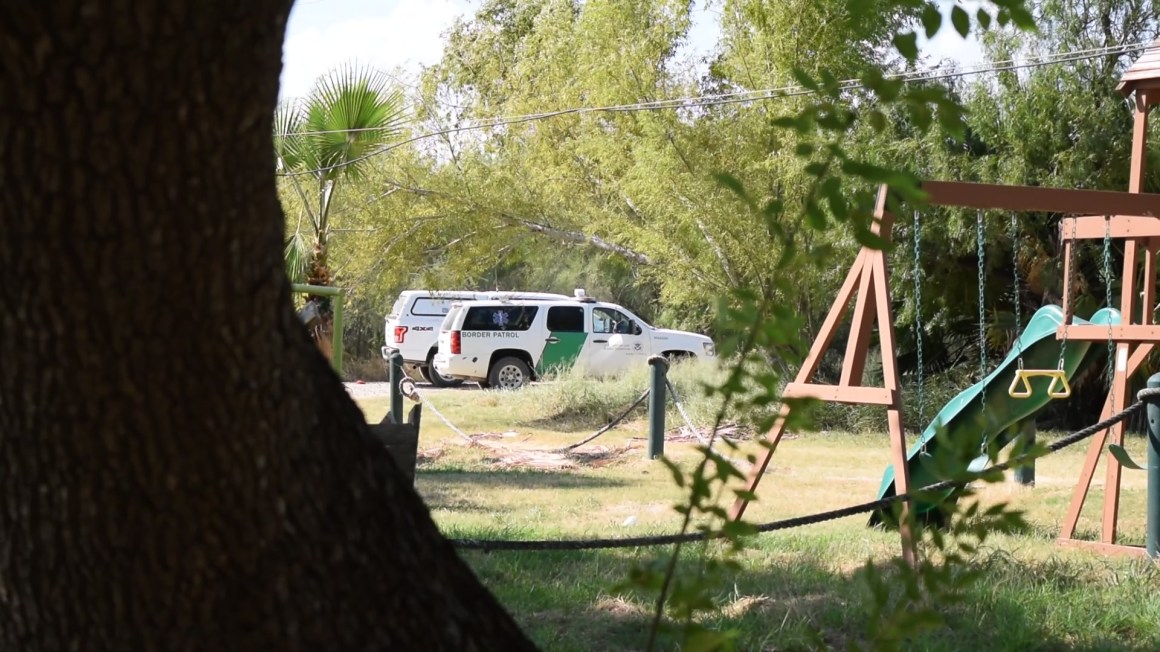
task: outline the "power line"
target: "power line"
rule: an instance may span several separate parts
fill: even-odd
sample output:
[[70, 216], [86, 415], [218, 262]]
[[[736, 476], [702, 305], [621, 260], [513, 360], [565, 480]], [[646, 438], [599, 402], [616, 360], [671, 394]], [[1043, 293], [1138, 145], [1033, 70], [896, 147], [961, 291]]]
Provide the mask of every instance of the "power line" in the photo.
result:
[[[535, 113], [479, 119], [466, 127], [479, 128], [565, 115], [595, 112], [627, 112], [703, 106], [712, 106], [737, 102], [750, 102], [781, 97], [815, 94], [797, 84], [774, 89], [748, 90], [649, 101], [636, 103], [593, 107], [572, 107]], [[1123, 54], [1149, 43], [1145, 41], [1114, 46], [1106, 46], [1062, 53], [1055, 53], [1032, 58], [1040, 61], [1022, 62], [1012, 59], [977, 65], [951, 72], [940, 72], [938, 68], [886, 76], [886, 78], [904, 81], [918, 81], [950, 78], [992, 72], [1074, 61], [1081, 59]], [[372, 131], [384, 128], [373, 127], [347, 130], [326, 130], [302, 132], [290, 132], [284, 135], [320, 135], [348, 132]], [[836, 83], [840, 90], [865, 88], [860, 79], [848, 79]], [[468, 108], [458, 105], [450, 105], [454, 108]], [[437, 132], [430, 135], [439, 135], [444, 132]]]
[[[452, 128], [423, 133], [372, 151], [348, 161], [317, 169], [279, 173], [280, 177], [317, 174], [343, 168], [424, 139], [464, 132], [542, 120], [555, 117], [593, 113], [616, 113], [709, 107], [818, 94], [797, 84], [780, 88], [676, 98], [628, 104], [591, 107], [573, 107], [537, 113], [482, 119]], [[992, 72], [1001, 72], [1035, 68], [1106, 56], [1119, 56], [1148, 45], [1148, 41], [1044, 55], [1021, 62], [1013, 59], [974, 66], [948, 72], [934, 69], [889, 75], [884, 78], [905, 83], [950, 79]], [[837, 82], [836, 86], [839, 91], [866, 89], [865, 84], [860, 79], [848, 79]]]

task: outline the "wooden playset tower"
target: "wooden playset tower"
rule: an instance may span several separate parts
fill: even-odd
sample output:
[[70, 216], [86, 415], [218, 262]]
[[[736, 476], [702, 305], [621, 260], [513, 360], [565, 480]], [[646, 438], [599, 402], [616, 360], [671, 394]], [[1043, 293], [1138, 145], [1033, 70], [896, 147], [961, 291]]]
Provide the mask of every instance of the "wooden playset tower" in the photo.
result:
[[[1160, 341], [1160, 326], [1154, 325], [1153, 312], [1156, 300], [1156, 253], [1160, 245], [1160, 221], [1153, 215], [1120, 215], [1101, 215], [1067, 218], [1061, 226], [1068, 238], [1084, 239], [1104, 238], [1109, 231], [1112, 238], [1122, 240], [1124, 246], [1120, 301], [1121, 325], [1109, 330], [1101, 326], [1073, 326], [1069, 337], [1102, 342], [1110, 337], [1115, 342], [1115, 364], [1111, 388], [1100, 416], [1101, 420], [1123, 409], [1129, 402], [1131, 388], [1129, 380]], [[1087, 546], [1115, 553], [1144, 554], [1144, 547], [1120, 545], [1116, 540], [1122, 466], [1108, 451], [1105, 443], [1123, 445], [1123, 422], [1093, 437], [1068, 511], [1061, 528], [1059, 542], [1064, 545]], [[1142, 193], [1147, 159], [1147, 138], [1149, 111], [1160, 99], [1160, 39], [1148, 46], [1140, 58], [1126, 70], [1117, 87], [1132, 103], [1134, 110], [1133, 136], [1130, 157], [1129, 193]], [[1100, 458], [1105, 460], [1104, 498], [1099, 542], [1075, 539], [1077, 524]], [[1070, 307], [1065, 303], [1065, 315], [1070, 315]], [[1069, 239], [1066, 246], [1075, 246]]]
[[[1060, 228], [1065, 260], [1064, 279], [1071, 279], [1071, 253], [1081, 240], [1097, 239], [1123, 243], [1119, 326], [1070, 324], [1073, 310], [1070, 281], [1065, 282], [1063, 309], [1068, 340], [1112, 343], [1115, 350], [1114, 374], [1099, 421], [1122, 410], [1130, 401], [1129, 379], [1160, 341], [1160, 325], [1153, 323], [1156, 277], [1156, 252], [1160, 245], [1160, 195], [1143, 193], [1148, 111], [1160, 98], [1160, 38], [1125, 73], [1117, 89], [1134, 101], [1135, 117], [1128, 192], [1035, 187], [926, 180], [921, 184], [929, 205], [1022, 213], [1033, 211], [1061, 214]], [[864, 247], [858, 254], [794, 381], [783, 389], [783, 398], [810, 398], [837, 403], [885, 406], [897, 494], [911, 490], [908, 471], [887, 257], [879, 250]], [[1104, 552], [1144, 554], [1144, 548], [1116, 543], [1121, 467], [1105, 445], [1124, 442], [1122, 423], [1094, 436], [1058, 540], [1065, 545], [1093, 546]], [[1107, 463], [1100, 542], [1075, 540], [1076, 525], [1100, 458]], [[813, 382], [822, 355], [829, 349], [853, 299], [854, 307], [841, 376], [837, 385]], [[755, 491], [772, 458], [792, 410], [792, 403], [783, 403], [780, 416], [766, 436], [768, 447], [750, 471], [746, 489]], [[883, 386], [864, 386], [862, 377], [875, 325], [882, 359]], [[895, 218], [887, 209], [889, 187], [881, 186], [876, 202], [874, 232], [889, 243]], [[904, 557], [912, 563], [916, 552], [905, 505], [900, 523]], [[741, 518], [749, 501], [738, 498], [731, 511], [731, 518]], [[1065, 326], [1060, 326], [1055, 338], [1064, 338]]]

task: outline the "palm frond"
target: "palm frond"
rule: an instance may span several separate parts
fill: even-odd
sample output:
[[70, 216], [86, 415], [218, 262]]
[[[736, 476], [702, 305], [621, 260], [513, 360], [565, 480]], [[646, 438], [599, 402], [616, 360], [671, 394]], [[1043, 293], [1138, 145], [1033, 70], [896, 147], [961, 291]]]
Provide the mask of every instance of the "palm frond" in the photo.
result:
[[291, 283], [306, 283], [307, 272], [310, 258], [310, 246], [301, 231], [296, 231], [286, 240], [284, 252], [284, 264], [287, 275]]
[[309, 159], [309, 147], [303, 135], [305, 120], [305, 115], [300, 105], [292, 101], [282, 101], [276, 109], [274, 116], [274, 143], [275, 151], [281, 171], [298, 171], [309, 167], [313, 163]]
[[381, 147], [399, 134], [406, 121], [405, 99], [401, 90], [394, 85], [389, 77], [379, 71], [343, 64], [318, 79], [307, 101], [305, 112], [304, 127], [317, 160], [316, 168], [327, 170], [320, 176], [331, 179], [341, 175], [358, 176], [361, 166], [347, 164]]

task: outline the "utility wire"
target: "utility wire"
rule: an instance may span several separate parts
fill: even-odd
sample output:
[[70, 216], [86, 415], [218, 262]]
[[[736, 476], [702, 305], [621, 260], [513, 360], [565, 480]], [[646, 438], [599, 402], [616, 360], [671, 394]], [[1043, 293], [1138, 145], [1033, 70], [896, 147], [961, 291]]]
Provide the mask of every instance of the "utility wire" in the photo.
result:
[[[422, 133], [399, 142], [382, 147], [350, 160], [315, 169], [278, 173], [279, 176], [313, 175], [343, 168], [423, 139], [464, 132], [537, 121], [560, 116], [593, 113], [620, 113], [719, 106], [740, 103], [749, 103], [782, 98], [814, 95], [819, 92], [797, 85], [778, 88], [667, 99], [629, 104], [589, 107], [573, 107], [537, 113], [483, 119], [446, 129]], [[992, 72], [1000, 72], [1034, 68], [1106, 56], [1118, 56], [1148, 45], [1148, 41], [1031, 57], [1022, 62], [1013, 59], [974, 66], [948, 72], [933, 69], [886, 76], [886, 79], [901, 81], [905, 83], [950, 79]], [[835, 84], [839, 91], [866, 89], [865, 84], [860, 79], [846, 79]], [[314, 134], [330, 132], [304, 132]]]
[[[751, 102], [780, 97], [790, 97], [817, 93], [798, 85], [777, 88], [739, 91], [673, 98], [626, 104], [590, 107], [571, 107], [535, 113], [479, 119], [468, 125], [467, 128], [479, 128], [578, 113], [601, 112], [627, 112], [716, 105], [737, 102]], [[942, 72], [937, 68], [885, 76], [888, 79], [897, 79], [905, 82], [943, 79], [1075, 61], [1100, 56], [1121, 55], [1148, 44], [1149, 42], [1133, 43], [1042, 55], [1023, 62], [1011, 59], [969, 66], [961, 70]], [[326, 134], [385, 130], [385, 126], [366, 128], [289, 132], [284, 136]], [[838, 82], [837, 87], [842, 90], [866, 88], [860, 79], [853, 78]], [[453, 104], [451, 108], [467, 108]], [[442, 134], [436, 131], [432, 136]]]

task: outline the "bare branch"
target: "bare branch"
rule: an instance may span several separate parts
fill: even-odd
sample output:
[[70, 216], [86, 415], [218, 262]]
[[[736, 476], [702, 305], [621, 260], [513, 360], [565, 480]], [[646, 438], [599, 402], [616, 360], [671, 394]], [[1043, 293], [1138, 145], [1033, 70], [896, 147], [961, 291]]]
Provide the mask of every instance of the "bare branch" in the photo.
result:
[[536, 233], [543, 234], [558, 240], [580, 244], [584, 244], [617, 254], [635, 263], [646, 265], [652, 264], [651, 259], [646, 255], [619, 244], [610, 242], [595, 234], [590, 235], [581, 232], [565, 230], [504, 214], [503, 218]]
[[520, 226], [532, 232], [554, 238], [561, 241], [587, 245], [619, 255], [634, 263], [646, 265], [652, 264], [651, 259], [646, 255], [624, 246], [609, 241], [597, 235], [591, 235], [576, 231], [561, 229], [515, 216], [479, 205], [474, 202], [438, 191], [410, 186], [388, 179], [388, 183], [400, 189], [422, 196], [431, 196], [442, 197], [463, 203], [483, 212], [493, 213], [510, 224]]

